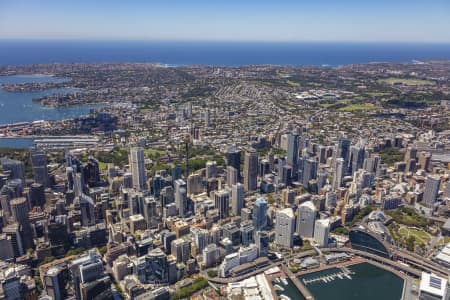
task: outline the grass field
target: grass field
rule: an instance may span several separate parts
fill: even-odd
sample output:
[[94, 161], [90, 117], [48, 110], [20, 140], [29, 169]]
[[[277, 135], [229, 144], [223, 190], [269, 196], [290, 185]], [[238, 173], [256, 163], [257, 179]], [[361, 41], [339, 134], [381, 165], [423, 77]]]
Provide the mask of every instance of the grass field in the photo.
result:
[[431, 235], [424, 231], [419, 230], [411, 228], [405, 227], [401, 227], [398, 232], [400, 235], [406, 238], [407, 238], [410, 236], [414, 236], [418, 241], [424, 243], [422, 244], [427, 244], [431, 239], [432, 238]]
[[287, 84], [293, 87], [297, 87], [301, 85], [297, 82], [291, 81], [292, 80], [287, 80]]
[[390, 78], [382, 79], [378, 80], [379, 83], [383, 83], [391, 85], [398, 84], [409, 85], [413, 86], [413, 85], [417, 86], [426, 85], [433, 85], [437, 84], [433, 81], [427, 80], [415, 79], [397, 78], [392, 77]]
[[338, 111], [353, 111], [368, 110], [372, 110], [377, 108], [377, 107], [371, 104], [351, 104], [344, 107], [339, 108]]
[[446, 244], [450, 242], [450, 237], [446, 236], [446, 237], [441, 238], [438, 243], [437, 243], [435, 247], [437, 248], [438, 247], [442, 245]]
[[154, 149], [145, 149], [144, 151], [144, 155], [148, 157], [150, 156], [159, 155], [157, 154], [161, 155], [165, 155], [166, 152], [162, 150]]

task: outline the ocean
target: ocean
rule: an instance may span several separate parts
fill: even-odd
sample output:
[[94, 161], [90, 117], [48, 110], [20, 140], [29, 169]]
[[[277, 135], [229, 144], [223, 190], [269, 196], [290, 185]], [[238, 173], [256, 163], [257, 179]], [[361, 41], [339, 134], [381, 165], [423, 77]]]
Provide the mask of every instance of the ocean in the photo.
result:
[[340, 43], [310, 42], [205, 42], [145, 41], [84, 41], [54, 40], [0, 40], [0, 66], [54, 63], [99, 62], [152, 62], [173, 65], [202, 65], [235, 66], [261, 64], [307, 66], [335, 66], [349, 64], [376, 62], [410, 62], [414, 60], [450, 60], [450, 44], [387, 43]]

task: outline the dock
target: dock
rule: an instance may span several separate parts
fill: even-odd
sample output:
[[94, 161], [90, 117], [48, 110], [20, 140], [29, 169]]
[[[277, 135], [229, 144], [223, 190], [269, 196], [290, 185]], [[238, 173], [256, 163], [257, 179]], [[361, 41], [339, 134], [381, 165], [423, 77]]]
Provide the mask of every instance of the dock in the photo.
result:
[[282, 265], [282, 268], [284, 272], [291, 280], [299, 291], [304, 297], [305, 299], [310, 300], [314, 300], [314, 298], [309, 291], [288, 268], [284, 265]]

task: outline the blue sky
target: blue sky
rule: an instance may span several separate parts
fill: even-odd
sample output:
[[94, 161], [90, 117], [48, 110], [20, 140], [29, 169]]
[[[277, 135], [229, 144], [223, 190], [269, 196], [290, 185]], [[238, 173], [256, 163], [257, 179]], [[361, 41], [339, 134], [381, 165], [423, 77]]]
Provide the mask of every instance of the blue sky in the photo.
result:
[[137, 0], [133, 1], [119, 0], [0, 0], [0, 38], [15, 39], [135, 39], [158, 40], [225, 40], [248, 41], [346, 41], [427, 42], [450, 43], [450, 0], [294, 0], [290, 1], [276, 0], [271, 1], [259, 0]]

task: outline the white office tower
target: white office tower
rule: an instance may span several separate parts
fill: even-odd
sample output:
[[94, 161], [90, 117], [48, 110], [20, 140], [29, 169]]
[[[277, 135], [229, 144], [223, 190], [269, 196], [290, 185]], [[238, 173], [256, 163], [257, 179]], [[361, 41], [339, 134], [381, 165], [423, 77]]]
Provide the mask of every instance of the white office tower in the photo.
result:
[[241, 210], [244, 206], [244, 186], [240, 183], [238, 183], [232, 186], [232, 214], [235, 216], [240, 216], [241, 214]]
[[287, 247], [293, 247], [293, 236], [295, 229], [295, 218], [293, 210], [290, 208], [284, 208], [286, 209], [276, 211], [276, 217], [275, 232], [276, 234], [275, 239], [275, 243], [282, 246]]
[[227, 277], [232, 269], [240, 265], [245, 263], [252, 262], [258, 257], [258, 249], [255, 244], [251, 244], [246, 247], [242, 247], [236, 252], [226, 255], [218, 268], [218, 273], [219, 277]]
[[203, 188], [203, 180], [201, 175], [199, 174], [192, 174], [188, 176], [187, 181], [187, 194], [190, 195], [196, 195], [202, 193], [204, 189]]
[[144, 151], [142, 147], [133, 147], [130, 151], [129, 162], [131, 170], [132, 176], [133, 188], [140, 190], [146, 190], [146, 174], [144, 156]]
[[301, 237], [312, 238], [314, 237], [314, 229], [317, 212], [316, 208], [312, 201], [308, 201], [299, 205], [298, 210], [297, 231]]
[[448, 279], [440, 277], [432, 273], [422, 272], [419, 290], [419, 299], [431, 300], [447, 300], [450, 296], [448, 284]]
[[174, 186], [174, 192], [175, 204], [178, 210], [179, 216], [184, 217], [186, 213], [187, 207], [187, 190], [185, 181], [181, 179], [179, 179], [175, 181]]
[[341, 188], [342, 183], [344, 168], [344, 159], [342, 158], [337, 158], [335, 162], [334, 173], [333, 182], [332, 187], [333, 185], [333, 189], [338, 189], [340, 186]]
[[439, 190], [441, 181], [439, 177], [429, 176], [428, 176], [425, 182], [425, 189], [423, 197], [423, 203], [428, 206], [432, 206], [437, 200]]
[[220, 253], [219, 249], [216, 244], [209, 244], [203, 249], [202, 253], [203, 263], [206, 268], [208, 268], [216, 264], [219, 259], [220, 255]]
[[227, 172], [227, 177], [226, 175], [227, 184], [230, 188], [238, 182], [238, 173], [237, 169], [232, 166], [229, 166], [226, 168]]
[[330, 228], [330, 223], [329, 219], [320, 219], [315, 222], [314, 235], [314, 240], [318, 243], [320, 247], [327, 247], [328, 245], [329, 232]]
[[326, 192], [325, 201], [325, 205], [326, 209], [331, 209], [336, 207], [337, 203], [337, 193], [334, 191], [328, 191]]

